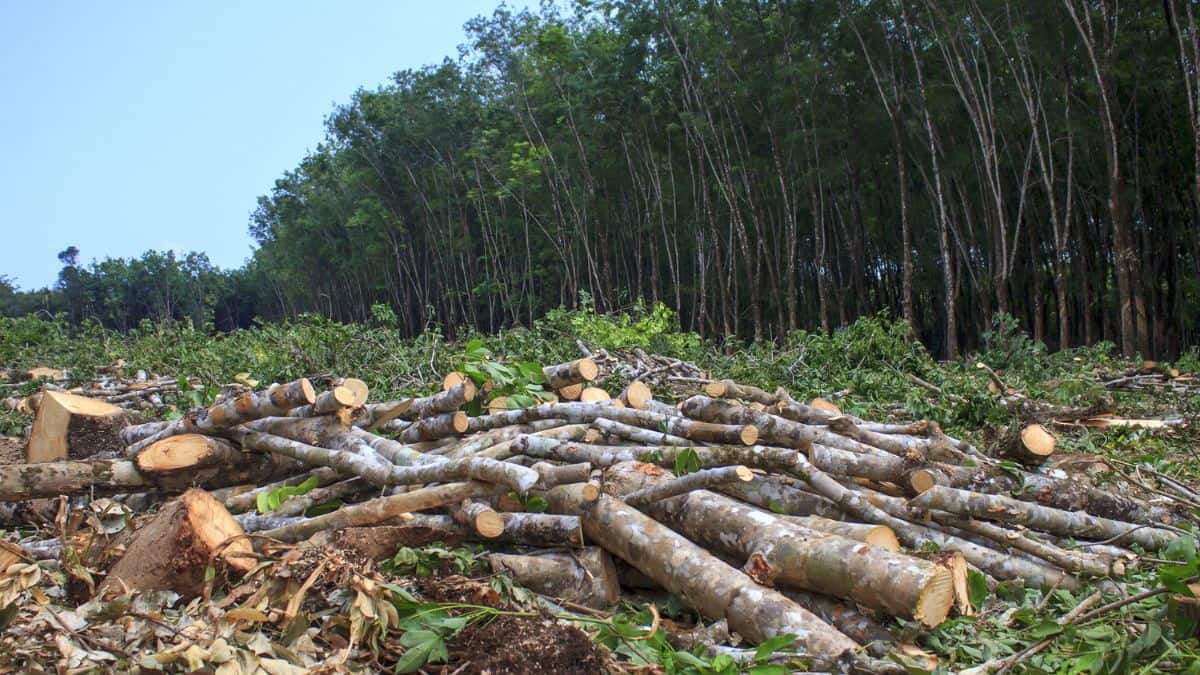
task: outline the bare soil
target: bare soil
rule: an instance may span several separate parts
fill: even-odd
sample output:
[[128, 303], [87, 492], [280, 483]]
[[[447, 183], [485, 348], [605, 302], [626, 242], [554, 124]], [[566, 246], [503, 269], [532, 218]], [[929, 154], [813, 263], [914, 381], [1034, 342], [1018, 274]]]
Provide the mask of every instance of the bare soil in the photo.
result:
[[447, 646], [454, 663], [447, 668], [452, 672], [506, 674], [528, 673], [563, 674], [589, 674], [610, 672], [604, 665], [606, 660], [598, 648], [583, 631], [573, 626], [561, 624], [550, 618], [502, 616], [485, 624], [474, 624], [467, 627]]

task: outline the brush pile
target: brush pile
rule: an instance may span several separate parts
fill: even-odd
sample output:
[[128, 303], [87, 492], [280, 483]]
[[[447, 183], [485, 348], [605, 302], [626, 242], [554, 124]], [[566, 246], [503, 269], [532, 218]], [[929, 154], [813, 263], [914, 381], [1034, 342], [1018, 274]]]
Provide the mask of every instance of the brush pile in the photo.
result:
[[[923, 656], [884, 626], [887, 616], [932, 628], [954, 613], [973, 613], [972, 589], [983, 584], [1072, 589], [1089, 576], [1117, 584], [1142, 553], [1162, 550], [1180, 535], [1181, 501], [1121, 484], [1100, 486], [1095, 467], [1054, 467], [1055, 436], [1039, 423], [1017, 429], [987, 454], [929, 422], [877, 423], [844, 414], [829, 400], [796, 401], [783, 389], [771, 392], [725, 380], [711, 380], [689, 363], [641, 354], [632, 362], [600, 354], [542, 369], [543, 403], [515, 409], [475, 373], [447, 375], [441, 392], [423, 398], [370, 402], [366, 384], [353, 378], [325, 380], [319, 393], [308, 378], [256, 390], [244, 383], [224, 388], [216, 403], [173, 420], [136, 423], [136, 411], [158, 408], [160, 392], [193, 384], [168, 378], [128, 382], [115, 378], [72, 392], [58, 386], [12, 403], [37, 410], [24, 463], [0, 465], [0, 526], [28, 534], [0, 544], [0, 617], [39, 614], [72, 667], [104, 665], [112, 646], [81, 627], [122, 597], [124, 610], [157, 622], [130, 643], [163, 663], [215, 664], [245, 625], [276, 624], [280, 636], [255, 654], [283, 669], [329, 664], [313, 655], [313, 634], [288, 630], [317, 586], [346, 589], [360, 620], [319, 630], [324, 638], [341, 631], [339, 659], [350, 664], [369, 646], [364, 625], [396, 626], [378, 573], [346, 571], [345, 559], [380, 560], [400, 547], [436, 542], [485, 542], [488, 563], [563, 612], [611, 607], [633, 589], [667, 590], [714, 625], [672, 637], [735, 653], [730, 640], [756, 645], [787, 634], [814, 669], [902, 670], [896, 662]], [[58, 569], [72, 581], [59, 597], [37, 591], [42, 568]], [[654, 398], [656, 391], [691, 393], [675, 406]], [[629, 383], [613, 393], [598, 385], [605, 381]], [[402, 640], [398, 652], [424, 648]]]

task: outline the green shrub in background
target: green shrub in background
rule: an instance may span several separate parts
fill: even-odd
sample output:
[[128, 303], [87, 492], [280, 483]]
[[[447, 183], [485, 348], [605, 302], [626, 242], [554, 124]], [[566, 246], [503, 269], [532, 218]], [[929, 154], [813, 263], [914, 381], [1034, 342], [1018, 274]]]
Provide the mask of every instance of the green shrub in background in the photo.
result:
[[[1086, 400], [1100, 392], [1096, 371], [1116, 368], [1111, 343], [1050, 354], [1023, 334], [1013, 319], [997, 315], [983, 352], [956, 363], [937, 363], [903, 323], [881, 315], [864, 317], [827, 335], [798, 330], [779, 342], [748, 342], [734, 338], [718, 343], [679, 330], [675, 315], [663, 305], [636, 305], [621, 314], [599, 314], [586, 304], [582, 310], [553, 310], [530, 326], [507, 329], [488, 337], [471, 332], [450, 343], [435, 329], [411, 339], [401, 338], [390, 309], [380, 305], [369, 324], [343, 324], [313, 314], [232, 332], [211, 334], [184, 322], [156, 324], [146, 321], [125, 334], [90, 323], [74, 328], [63, 318], [0, 318], [0, 366], [19, 368], [47, 365], [67, 368], [77, 382], [93, 378], [96, 368], [124, 358], [131, 372], [140, 369], [159, 374], [198, 377], [210, 385], [227, 382], [243, 371], [262, 383], [322, 375], [362, 377], [371, 387], [373, 399], [436, 392], [445, 373], [477, 361], [482, 348], [502, 363], [557, 363], [579, 357], [577, 339], [592, 349], [627, 350], [634, 348], [692, 361], [716, 378], [728, 378], [770, 390], [782, 385], [799, 400], [845, 392], [839, 402], [847, 412], [880, 419], [888, 417], [896, 404], [902, 404], [912, 416], [935, 420], [950, 429], [968, 429], [1007, 419], [976, 363], [979, 359], [1000, 370], [1007, 383], [1034, 397], [1063, 404]], [[912, 374], [943, 389], [944, 395], [937, 398], [909, 381]], [[1178, 362], [1183, 369], [1198, 369], [1200, 358], [1194, 351]]]

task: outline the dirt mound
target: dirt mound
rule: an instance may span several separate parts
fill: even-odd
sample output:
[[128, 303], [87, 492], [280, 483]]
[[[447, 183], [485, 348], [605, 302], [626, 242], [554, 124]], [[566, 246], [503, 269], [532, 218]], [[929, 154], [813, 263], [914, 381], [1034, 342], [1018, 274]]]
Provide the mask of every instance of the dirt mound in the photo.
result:
[[467, 626], [449, 645], [450, 653], [458, 658], [458, 667], [467, 666], [462, 672], [502, 674], [516, 673], [575, 674], [607, 673], [604, 656], [580, 629], [547, 618], [533, 617], [502, 616], [490, 622]]

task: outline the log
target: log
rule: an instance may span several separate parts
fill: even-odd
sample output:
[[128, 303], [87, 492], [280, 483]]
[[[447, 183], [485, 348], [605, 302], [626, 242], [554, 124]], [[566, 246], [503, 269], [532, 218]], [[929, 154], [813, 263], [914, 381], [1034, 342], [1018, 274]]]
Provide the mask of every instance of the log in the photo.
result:
[[1005, 455], [1022, 463], [1033, 465], [1039, 465], [1045, 462], [1054, 452], [1057, 439], [1042, 424], [1030, 424], [1009, 440], [1007, 445], [1003, 450]]
[[522, 586], [549, 597], [599, 609], [609, 607], [617, 603], [620, 597], [620, 588], [615, 567], [607, 552], [601, 548], [592, 546], [568, 553], [550, 552], [533, 555], [517, 555], [496, 553], [488, 554], [487, 559], [493, 572], [506, 574]]
[[884, 626], [867, 614], [854, 607], [824, 595], [783, 588], [782, 593], [863, 646], [871, 655], [882, 658], [888, 656], [896, 645], [896, 636]]
[[134, 461], [117, 459], [0, 465], [0, 501], [15, 501], [54, 497], [64, 494], [93, 494], [100, 496], [144, 490], [159, 490], [169, 492], [180, 492], [191, 486], [216, 487], [274, 480], [303, 471], [306, 467], [291, 460], [253, 453], [241, 453], [237, 463], [199, 468], [193, 471], [164, 474], [147, 474], [139, 471]]
[[889, 527], [882, 525], [849, 522], [816, 516], [780, 516], [785, 520], [809, 529], [837, 535], [883, 548], [892, 551], [900, 551], [900, 544], [893, 530]]
[[465, 382], [471, 379], [466, 374], [458, 371], [452, 371], [445, 376], [442, 383], [442, 387], [443, 391], [448, 390]]
[[[944, 621], [955, 600], [951, 570], [920, 559], [843, 537], [807, 529], [708, 490], [698, 490], [642, 507], [646, 512], [696, 542], [700, 542], [746, 562], [745, 571], [759, 583], [809, 590], [855, 601], [860, 605], [918, 621], [931, 628]], [[644, 463], [621, 463], [605, 472], [605, 490], [610, 494], [622, 495], [669, 483], [663, 470]]]
[[630, 425], [605, 418], [598, 418], [591, 423], [597, 430], [614, 438], [626, 440], [641, 444], [654, 446], [663, 445], [692, 446], [693, 442], [681, 437], [675, 436], [667, 433]]
[[414, 404], [414, 398], [365, 405], [365, 414], [354, 422], [355, 426], [370, 430], [376, 429], [401, 416]]
[[911, 517], [903, 499], [894, 498], [857, 486], [853, 489], [849, 489], [812, 465], [805, 457], [798, 455], [796, 464], [789, 471], [804, 480], [813, 491], [831, 501], [856, 520], [886, 525], [891, 528], [904, 545], [910, 548], [917, 548], [931, 543], [942, 549], [961, 551], [970, 563], [999, 579], [1020, 578], [1040, 587], [1058, 586], [1069, 589], [1077, 587], [1073, 579], [1057, 569], [1004, 554], [959, 538], [901, 519]]
[[774, 475], [756, 476], [749, 483], [731, 483], [721, 486], [717, 491], [773, 513], [796, 516], [817, 516], [829, 519], [838, 519], [843, 514], [837, 505], [821, 496], [798, 488], [795, 479]]
[[837, 416], [841, 416], [842, 412], [839, 406], [826, 399], [818, 397], [813, 399], [809, 404], [812, 408]]
[[701, 467], [719, 467], [735, 465], [743, 465], [766, 470], [782, 470], [794, 464], [797, 453], [788, 449], [759, 446], [707, 446], [691, 447], [669, 446], [603, 446], [578, 443], [562, 442], [549, 438], [527, 435], [514, 440], [514, 448], [527, 455], [540, 458], [553, 459], [570, 463], [587, 462], [598, 467], [605, 467], [626, 461], [651, 461], [666, 466], [673, 466], [677, 458], [684, 453], [694, 453], [699, 460]]
[[123, 555], [97, 589], [99, 596], [171, 589], [187, 599], [202, 594], [205, 584], [206, 570], [218, 560], [235, 573], [244, 573], [254, 568], [257, 561], [251, 545], [240, 526], [218, 501], [202, 490], [191, 489], [169, 502], [145, 525], [135, 532]]
[[612, 400], [608, 392], [601, 388], [597, 387], [585, 387], [582, 391], [579, 400], [586, 403], [608, 402]]
[[417, 420], [407, 427], [399, 434], [398, 439], [404, 442], [411, 442], [435, 440], [464, 433], [468, 430], [468, 416], [462, 410]]
[[932, 528], [914, 524], [909, 521], [922, 521], [923, 511], [908, 506], [903, 499], [889, 496], [859, 488], [872, 505], [896, 519], [888, 523], [905, 546], [916, 549], [924, 546], [933, 545], [940, 549], [961, 551], [970, 564], [999, 580], [1022, 580], [1030, 586], [1041, 588], [1061, 588], [1072, 591], [1080, 586], [1075, 579], [1057, 568], [1024, 558], [1005, 553]]
[[643, 409], [648, 401], [652, 399], [653, 394], [650, 388], [644, 383], [638, 380], [632, 380], [619, 396], [619, 399], [629, 407], [636, 409]]
[[268, 417], [285, 415], [292, 409], [315, 403], [315, 393], [311, 383], [305, 378], [290, 383], [274, 385], [264, 392], [251, 392], [198, 411], [191, 411], [182, 419], [163, 424], [159, 430], [147, 436], [142, 435], [152, 427], [141, 425], [124, 429], [121, 438], [129, 444], [125, 451], [126, 456], [133, 457], [154, 442], [169, 436], [185, 433], [213, 434], [249, 421]]
[[557, 391], [559, 398], [565, 401], [578, 401], [581, 395], [584, 387], [583, 383], [578, 383], [559, 388]]
[[596, 363], [591, 358], [583, 358], [571, 362], [543, 367], [543, 372], [546, 378], [548, 386], [553, 389], [558, 389], [576, 384], [594, 381], [600, 372]]
[[[332, 450], [269, 434], [242, 428], [230, 431], [244, 447], [293, 457], [306, 463], [329, 467], [344, 475], [357, 475], [378, 486], [409, 485], [460, 480], [470, 478], [500, 484], [524, 494], [538, 482], [538, 474], [534, 471], [516, 464], [501, 462], [487, 457], [469, 456], [451, 460], [438, 456], [432, 456], [424, 463], [399, 466], [346, 450]], [[355, 440], [351, 434], [346, 434], [349, 441]]]
[[990, 520], [1010, 522], [1053, 534], [1113, 541], [1117, 543], [1136, 543], [1148, 550], [1161, 550], [1180, 535], [1172, 531], [1094, 516], [1085, 512], [1071, 512], [1033, 504], [1003, 496], [978, 493], [940, 486], [936, 486], [911, 500], [911, 505]]
[[768, 407], [778, 405], [779, 397], [756, 387], [740, 384], [731, 380], [722, 380], [706, 383], [702, 388], [706, 395], [715, 398], [725, 398], [742, 400], [748, 402], [761, 404]]
[[333, 501], [353, 498], [371, 491], [372, 487], [368, 482], [360, 478], [352, 478], [324, 486], [316, 487], [306, 493], [289, 497], [275, 509], [270, 511], [270, 515], [282, 517], [299, 516], [305, 514], [310, 508]]
[[349, 387], [343, 386], [336, 386], [316, 396], [315, 403], [299, 407], [288, 412], [288, 416], [297, 417], [311, 417], [333, 413], [342, 407], [357, 407], [353, 405], [357, 399], [357, 393]]
[[476, 388], [472, 380], [468, 379], [461, 383], [431, 396], [414, 399], [411, 406], [398, 418], [408, 420], [415, 420], [457, 411], [464, 405], [474, 400], [476, 393]]
[[688, 604], [710, 620], [725, 619], [731, 629], [755, 644], [785, 633], [796, 635], [798, 646], [808, 652], [821, 665], [832, 666], [857, 649], [858, 645], [780, 593], [755, 583], [748, 577], [673, 531], [618, 500], [603, 495], [594, 502], [585, 501], [580, 486], [568, 485], [555, 488], [546, 494], [553, 511], [580, 516], [586, 536], [622, 559], [666, 589], [681, 596]]
[[377, 524], [415, 512], [457, 503], [464, 499], [495, 494], [504, 490], [490, 484], [472, 481], [445, 484], [373, 499], [356, 504], [344, 506], [333, 512], [261, 532], [264, 536], [287, 542], [296, 542], [310, 537], [319, 531]]
[[32, 463], [86, 458], [98, 452], [119, 451], [124, 445], [120, 437], [120, 432], [127, 422], [127, 414], [125, 410], [101, 400], [54, 391], [45, 391], [41, 395], [26, 451], [26, 462]]
[[701, 470], [639, 489], [624, 496], [624, 502], [639, 508], [656, 502], [699, 489], [714, 488], [732, 482], [750, 482], [755, 476], [746, 466], [735, 465]]
[[504, 522], [500, 515], [490, 506], [481, 502], [467, 499], [449, 510], [455, 522], [470, 529], [482, 537], [489, 539], [494, 539], [504, 532]]
[[165, 438], [150, 445], [136, 457], [135, 462], [139, 470], [149, 474], [179, 472], [196, 468], [218, 465], [233, 465], [238, 463], [244, 452], [223, 439], [196, 434], [184, 434]]

